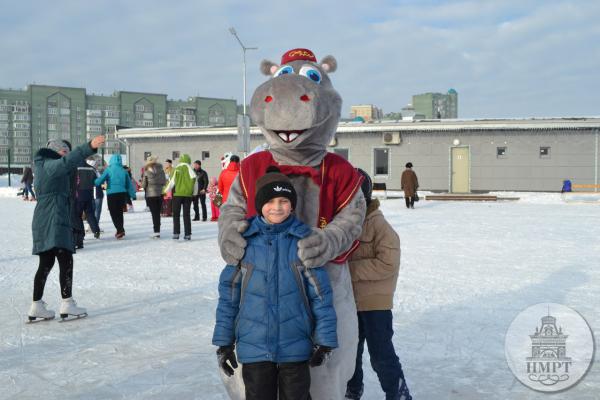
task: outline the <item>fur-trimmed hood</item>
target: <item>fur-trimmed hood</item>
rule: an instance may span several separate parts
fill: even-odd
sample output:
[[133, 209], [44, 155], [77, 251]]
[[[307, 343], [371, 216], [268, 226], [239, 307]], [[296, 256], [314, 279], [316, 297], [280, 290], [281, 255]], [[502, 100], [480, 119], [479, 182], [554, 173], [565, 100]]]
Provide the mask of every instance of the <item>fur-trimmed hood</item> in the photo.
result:
[[366, 211], [365, 218], [375, 211], [379, 209], [380, 205], [379, 199], [375, 199], [372, 199], [368, 206]]
[[41, 158], [56, 159], [60, 159], [62, 156], [55, 151], [47, 148], [40, 148], [36, 153], [35, 158]]

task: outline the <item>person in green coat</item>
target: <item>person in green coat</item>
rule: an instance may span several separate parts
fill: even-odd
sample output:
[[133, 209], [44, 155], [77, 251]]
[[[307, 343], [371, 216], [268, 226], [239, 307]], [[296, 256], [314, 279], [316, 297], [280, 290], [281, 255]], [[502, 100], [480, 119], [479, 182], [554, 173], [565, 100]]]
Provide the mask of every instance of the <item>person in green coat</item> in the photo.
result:
[[198, 190], [196, 173], [190, 164], [192, 160], [188, 154], [183, 154], [179, 159], [179, 163], [171, 175], [168, 183], [163, 192], [173, 191], [173, 239], [178, 241], [180, 234], [180, 212], [183, 207], [184, 233], [184, 240], [191, 240], [191, 222], [190, 211], [193, 196], [197, 195]]
[[56, 260], [58, 260], [60, 271], [61, 301], [60, 312], [62, 319], [71, 316], [81, 316], [86, 314], [86, 309], [77, 306], [72, 296], [73, 258], [72, 255], [75, 251], [71, 222], [71, 179], [72, 173], [79, 163], [95, 153], [105, 140], [104, 136], [97, 136], [91, 142], [81, 145], [70, 152], [67, 142], [60, 140], [50, 140], [45, 148], [40, 149], [34, 158], [35, 184], [38, 200], [34, 212], [32, 223], [33, 249], [32, 253], [39, 256], [39, 265], [34, 279], [33, 302], [29, 311], [29, 321], [54, 318], [54, 311], [46, 309], [46, 304], [42, 299], [46, 280]]

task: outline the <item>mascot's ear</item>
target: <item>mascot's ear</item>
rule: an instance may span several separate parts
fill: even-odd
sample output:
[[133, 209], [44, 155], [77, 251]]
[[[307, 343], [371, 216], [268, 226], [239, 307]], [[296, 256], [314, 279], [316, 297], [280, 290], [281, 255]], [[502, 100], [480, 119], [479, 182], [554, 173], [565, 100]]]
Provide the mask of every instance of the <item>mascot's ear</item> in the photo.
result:
[[331, 55], [327, 55], [322, 59], [321, 64], [320, 63], [322, 69], [327, 73], [332, 73], [336, 71], [337, 69], [337, 63], [336, 59], [332, 56]]
[[268, 60], [263, 60], [261, 63], [260, 68], [261, 72], [265, 75], [270, 76], [276, 72], [279, 66], [276, 64]]

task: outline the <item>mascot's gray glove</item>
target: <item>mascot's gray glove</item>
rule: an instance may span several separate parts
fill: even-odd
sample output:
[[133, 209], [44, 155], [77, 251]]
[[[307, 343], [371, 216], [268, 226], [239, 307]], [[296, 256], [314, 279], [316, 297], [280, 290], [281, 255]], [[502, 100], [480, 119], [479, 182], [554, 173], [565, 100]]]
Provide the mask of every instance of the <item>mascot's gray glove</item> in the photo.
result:
[[220, 248], [221, 254], [226, 263], [232, 265], [238, 265], [244, 255], [247, 243], [241, 234], [248, 228], [248, 221], [244, 220], [240, 220], [236, 221], [232, 221], [224, 226], [219, 234], [220, 238]]
[[327, 233], [323, 230], [317, 228], [313, 228], [313, 232], [307, 237], [298, 241], [298, 255], [304, 266], [311, 268], [323, 266], [329, 261], [335, 258], [334, 250], [336, 247], [332, 241], [328, 237]]

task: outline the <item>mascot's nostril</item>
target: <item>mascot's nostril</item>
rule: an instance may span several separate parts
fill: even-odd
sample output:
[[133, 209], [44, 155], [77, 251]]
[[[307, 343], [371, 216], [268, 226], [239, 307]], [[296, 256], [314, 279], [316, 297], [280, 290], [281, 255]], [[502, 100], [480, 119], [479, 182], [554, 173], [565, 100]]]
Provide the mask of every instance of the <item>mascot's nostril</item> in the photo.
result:
[[310, 101], [309, 95], [308, 97], [305, 93], [304, 96], [303, 94], [300, 98], [301, 101], [306, 102]]
[[272, 97], [268, 95], [268, 96], [265, 97], [264, 101], [268, 103], [272, 101], [273, 99]]

